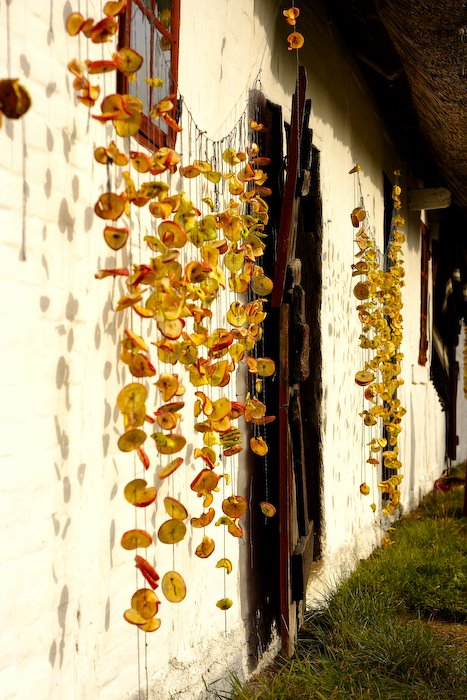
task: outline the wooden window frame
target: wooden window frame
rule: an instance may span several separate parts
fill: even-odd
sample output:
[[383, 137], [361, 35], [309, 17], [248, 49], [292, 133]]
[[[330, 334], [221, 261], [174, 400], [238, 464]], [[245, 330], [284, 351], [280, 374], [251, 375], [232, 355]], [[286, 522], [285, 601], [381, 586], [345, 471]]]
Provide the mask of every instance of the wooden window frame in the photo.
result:
[[420, 310], [420, 338], [419, 347], [418, 364], [425, 366], [427, 362], [428, 338], [428, 299], [429, 265], [430, 254], [429, 247], [429, 230], [426, 224], [421, 221], [420, 224], [421, 248], [421, 282], [420, 291], [421, 295]]
[[[178, 107], [177, 102], [179, 51], [180, 12], [181, 0], [172, 0], [171, 29], [167, 30], [154, 13], [149, 10], [140, 0], [128, 0], [128, 4], [124, 12], [121, 16], [118, 43], [120, 48], [126, 46], [138, 51], [138, 46], [131, 46], [131, 25], [133, 5], [137, 7], [146, 18], [152, 29], [150, 50], [152, 55], [154, 48], [155, 31], [159, 32], [170, 44], [170, 85], [166, 87], [166, 91], [163, 96], [170, 95], [174, 105], [171, 115], [176, 120]], [[134, 138], [142, 145], [151, 150], [165, 146], [174, 148], [176, 140], [176, 132], [169, 127], [167, 134], [150, 119], [148, 114], [143, 113], [141, 128]], [[129, 82], [127, 77], [121, 73], [117, 75], [117, 93], [122, 94], [129, 94]], [[153, 107], [153, 88], [149, 88], [149, 104]], [[141, 71], [145, 70], [144, 64]]]

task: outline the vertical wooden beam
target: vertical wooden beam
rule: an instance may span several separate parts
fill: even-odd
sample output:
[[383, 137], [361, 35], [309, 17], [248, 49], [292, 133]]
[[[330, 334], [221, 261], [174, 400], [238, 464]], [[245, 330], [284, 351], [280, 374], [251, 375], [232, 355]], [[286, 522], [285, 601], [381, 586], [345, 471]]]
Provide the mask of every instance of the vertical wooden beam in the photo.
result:
[[287, 158], [287, 172], [279, 227], [274, 285], [271, 301], [272, 307], [279, 307], [282, 301], [284, 289], [285, 274], [290, 255], [290, 242], [292, 234], [295, 199], [300, 157], [300, 147], [305, 107], [305, 100], [307, 80], [304, 66], [299, 66], [295, 92], [292, 108], [291, 125]]
[[293, 643], [290, 632], [290, 605], [291, 601], [290, 588], [290, 503], [290, 478], [289, 474], [290, 466], [289, 451], [290, 453], [288, 418], [289, 394], [289, 361], [288, 354], [289, 304], [283, 304], [280, 309], [280, 336], [281, 340], [279, 364], [279, 486], [280, 493], [279, 504], [280, 540], [280, 626], [283, 652], [290, 656], [293, 652]]

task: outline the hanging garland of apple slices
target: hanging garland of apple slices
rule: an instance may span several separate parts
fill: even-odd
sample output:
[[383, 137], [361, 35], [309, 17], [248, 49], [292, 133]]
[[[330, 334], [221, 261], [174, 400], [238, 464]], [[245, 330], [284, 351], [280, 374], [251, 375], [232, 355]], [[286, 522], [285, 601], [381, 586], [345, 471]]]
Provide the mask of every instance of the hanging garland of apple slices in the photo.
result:
[[[391, 234], [386, 253], [389, 264], [385, 270], [381, 265], [375, 243], [367, 224], [367, 214], [363, 206], [356, 207], [351, 214], [352, 225], [357, 231], [355, 240], [358, 250], [352, 269], [352, 276], [360, 278], [353, 288], [353, 293], [360, 303], [356, 306], [361, 324], [360, 347], [369, 352], [371, 356], [355, 376], [355, 382], [363, 388], [368, 407], [360, 414], [366, 427], [378, 427], [383, 425], [385, 436], [373, 436], [368, 444], [370, 453], [366, 462], [376, 467], [380, 465], [380, 452], [383, 466], [394, 471], [394, 475], [378, 483], [378, 490], [389, 495], [383, 511], [384, 516], [393, 514], [399, 505], [400, 499], [399, 486], [403, 477], [399, 472], [402, 466], [398, 450], [398, 437], [401, 431], [402, 419], [406, 411], [397, 397], [397, 390], [405, 381], [400, 377], [403, 355], [400, 349], [402, 341], [402, 289], [404, 282], [403, 254], [402, 247], [405, 241], [405, 235], [402, 229], [405, 223], [400, 214], [401, 204], [401, 188], [398, 183], [399, 171], [395, 171], [396, 181], [392, 191], [393, 207]], [[369, 495], [371, 489], [364, 481], [359, 488], [362, 495]], [[358, 174], [361, 167], [357, 165], [349, 172]], [[383, 543], [391, 544], [387, 536]], [[376, 504], [372, 503], [372, 509], [376, 511]]]
[[[158, 458], [165, 461], [156, 471], [162, 487], [185, 461], [179, 454], [186, 446], [186, 438], [178, 430], [185, 402], [182, 375], [196, 388], [193, 410], [195, 431], [203, 436], [203, 447], [194, 449], [194, 459], [203, 465], [189, 487], [202, 500], [203, 512], [190, 517], [191, 528], [203, 530], [215, 520], [216, 512], [212, 501], [221, 481], [227, 485], [229, 475], [217, 472], [219, 461], [236, 456], [242, 449], [242, 434], [236, 423], [241, 416], [249, 426], [264, 426], [275, 419], [266, 412], [266, 405], [255, 396], [248, 394], [244, 402], [234, 401], [221, 394], [241, 365], [257, 378], [256, 386], [276, 372], [273, 359], [257, 356], [256, 348], [265, 314], [265, 302], [274, 285], [258, 262], [264, 250], [269, 208], [264, 198], [272, 192], [265, 186], [267, 158], [262, 157], [255, 142], [241, 151], [227, 147], [221, 156], [227, 172], [216, 171], [208, 161], [197, 159], [181, 167], [181, 155], [169, 147], [160, 147], [152, 153], [130, 151], [128, 156], [119, 147], [117, 138], [94, 150], [94, 160], [111, 170], [121, 169], [124, 186], [118, 193], [109, 189], [98, 197], [94, 207], [95, 214], [104, 221], [103, 238], [115, 255], [127, 245], [134, 249], [138, 242], [132, 239], [132, 210], [147, 206], [154, 222], [154, 230], [143, 239], [150, 255], [148, 261], [97, 271], [96, 278], [122, 278], [127, 288], [116, 304], [115, 313], [128, 312], [130, 321], [120, 341], [120, 361], [126, 365], [134, 380], [122, 387], [116, 401], [123, 420], [123, 431], [118, 440], [119, 451], [137, 456], [143, 473], [127, 483], [122, 495], [135, 509], [144, 509], [158, 502], [158, 489], [142, 477], [151, 467], [147, 437], [152, 438]], [[160, 577], [148, 558], [138, 554], [156, 544], [149, 532], [136, 527], [122, 534], [121, 547], [136, 552], [135, 563], [148, 587], [137, 589], [123, 618], [147, 633], [160, 628], [158, 586], [168, 602], [178, 603], [186, 597], [186, 585], [181, 575], [172, 569]], [[141, 56], [130, 48], [122, 48], [106, 60], [70, 61], [69, 66], [78, 102], [92, 109], [101, 95], [100, 85], [91, 83], [95, 75], [117, 70], [132, 80], [144, 62]], [[97, 122], [112, 124], [118, 138], [135, 136], [141, 126], [143, 103], [132, 95], [113, 94], [102, 97], [100, 112], [90, 114]], [[96, 22], [74, 11], [66, 20], [66, 29], [71, 36], [83, 35], [96, 45], [115, 37], [126, 0], [104, 3], [104, 18]], [[203, 217], [200, 206], [184, 193], [174, 192], [160, 176], [177, 173], [188, 180], [200, 177], [215, 186], [224, 178], [230, 198], [224, 209], [217, 210], [211, 198], [202, 198], [212, 211]], [[168, 517], [158, 528], [157, 541], [173, 546], [185, 538], [189, 514], [184, 504], [168, 494], [162, 501]], [[240, 521], [249, 507], [246, 499], [237, 493], [222, 497], [222, 513], [215, 523], [237, 539], [244, 535]], [[212, 310], [227, 282], [230, 292], [240, 296], [249, 291], [253, 298], [245, 304], [237, 299], [230, 304], [226, 315], [228, 327], [211, 328]], [[169, 98], [162, 98], [149, 112], [154, 121], [161, 119], [174, 131], [182, 130], [170, 115], [174, 105]], [[200, 558], [208, 558], [215, 550], [215, 541], [204, 533], [194, 553]], [[135, 319], [141, 324], [157, 324], [157, 335], [150, 340], [132, 330]], [[261, 457], [267, 453], [267, 444], [261, 436], [250, 439], [251, 450]], [[147, 383], [155, 379], [158, 400], [153, 413]], [[215, 566], [229, 575], [233, 565], [224, 553]], [[156, 348], [158, 361], [168, 369], [158, 374], [150, 356], [150, 345]], [[276, 513], [274, 505], [264, 501], [259, 506], [268, 518]], [[220, 610], [228, 610], [233, 601], [225, 596], [216, 602]], [[146, 179], [136, 186], [129, 166]], [[250, 134], [264, 127], [250, 120]], [[152, 87], [161, 87], [162, 80], [147, 78]], [[214, 401], [210, 395], [213, 389], [221, 395]], [[196, 256], [183, 263], [182, 254]]]

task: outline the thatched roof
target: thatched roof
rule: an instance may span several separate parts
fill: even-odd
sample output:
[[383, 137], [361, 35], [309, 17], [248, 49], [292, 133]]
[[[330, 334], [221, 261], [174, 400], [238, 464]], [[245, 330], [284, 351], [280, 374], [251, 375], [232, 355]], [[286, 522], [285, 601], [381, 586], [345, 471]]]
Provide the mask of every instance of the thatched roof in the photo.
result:
[[419, 173], [427, 185], [445, 185], [452, 191], [454, 201], [467, 211], [467, 3], [461, 0], [332, 0], [330, 5], [349, 45], [403, 141], [418, 164]]

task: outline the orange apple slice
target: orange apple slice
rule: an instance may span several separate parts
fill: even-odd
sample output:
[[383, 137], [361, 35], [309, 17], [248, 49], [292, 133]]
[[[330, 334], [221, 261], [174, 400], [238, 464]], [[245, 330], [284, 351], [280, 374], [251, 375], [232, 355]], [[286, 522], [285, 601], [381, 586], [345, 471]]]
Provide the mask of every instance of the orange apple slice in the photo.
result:
[[230, 574], [232, 570], [232, 564], [230, 560], [226, 558], [222, 558], [217, 562], [216, 567], [217, 568], [223, 568], [225, 569], [227, 574]]
[[172, 518], [172, 519], [165, 521], [160, 527], [158, 531], [158, 538], [162, 543], [169, 544], [174, 544], [180, 542], [185, 537], [186, 531], [186, 526], [182, 520]]
[[119, 439], [117, 444], [119, 449], [123, 452], [130, 452], [139, 448], [143, 444], [147, 437], [146, 433], [142, 430], [138, 428], [132, 428], [121, 435]]
[[161, 620], [158, 618], [153, 617], [145, 623], [143, 624], [138, 624], [139, 629], [140, 629], [145, 632], [153, 632], [159, 629], [159, 628], [161, 624]]
[[132, 382], [122, 388], [117, 397], [117, 403], [118, 407], [123, 414], [135, 412], [136, 411], [144, 406], [147, 396], [147, 389], [142, 383]]
[[110, 226], [106, 226], [104, 230], [104, 238], [106, 243], [112, 250], [117, 251], [124, 247], [128, 239], [129, 233], [128, 227], [118, 228]]
[[225, 514], [233, 519], [241, 517], [246, 512], [248, 508], [248, 504], [247, 500], [243, 496], [237, 495], [233, 495], [223, 500], [222, 505], [222, 509]]
[[146, 620], [148, 620], [156, 615], [158, 611], [160, 600], [152, 590], [147, 588], [136, 590], [131, 599], [131, 607], [142, 617]]
[[160, 238], [165, 245], [170, 248], [182, 248], [187, 243], [187, 235], [185, 230], [177, 223], [173, 221], [167, 220], [161, 222], [158, 227], [158, 233]]
[[143, 530], [139, 529], [133, 529], [123, 533], [121, 540], [121, 546], [128, 551], [139, 548], [147, 548], [152, 542], [152, 536], [147, 532]]
[[162, 373], [159, 377], [159, 380], [155, 384], [158, 388], [161, 393], [162, 398], [164, 402], [167, 402], [176, 395], [179, 383], [177, 374]]
[[177, 417], [173, 413], [167, 412], [158, 412], [156, 419], [159, 426], [164, 430], [172, 430], [176, 427], [177, 423]]
[[259, 456], [265, 456], [268, 451], [268, 446], [262, 437], [258, 436], [259, 437], [252, 437], [250, 440], [250, 447], [253, 452]]
[[112, 192], [104, 192], [98, 199], [94, 208], [96, 215], [103, 219], [117, 220], [123, 213], [125, 206], [125, 199], [122, 195], [118, 195]]
[[173, 460], [168, 464], [160, 469], [157, 473], [158, 478], [163, 479], [167, 478], [169, 476], [173, 473], [180, 467], [184, 460], [180, 457]]
[[174, 498], [168, 496], [164, 498], [164, 504], [167, 514], [173, 519], [181, 520], [185, 520], [188, 516], [188, 512], [185, 506], [181, 502]]
[[173, 434], [166, 435], [161, 432], [157, 432], [150, 435], [155, 441], [157, 450], [160, 454], [171, 455], [183, 449], [186, 444], [186, 439], [182, 435], [171, 433]]
[[268, 502], [262, 501], [264, 502], [260, 502], [260, 507], [263, 514], [267, 517], [273, 517], [276, 513], [276, 509], [274, 505]]
[[126, 621], [134, 625], [139, 625], [144, 624], [148, 621], [134, 609], [130, 608], [124, 612], [123, 616]]
[[208, 558], [213, 552], [215, 548], [215, 543], [213, 539], [209, 537], [204, 536], [201, 543], [198, 546], [195, 551], [196, 556], [200, 558]]
[[168, 571], [163, 577], [161, 583], [161, 588], [164, 595], [169, 602], [178, 603], [184, 599], [186, 595], [186, 585], [182, 576], [177, 571]]
[[157, 494], [157, 488], [147, 486], [147, 482], [143, 479], [138, 478], [128, 482], [124, 489], [124, 497], [129, 503], [137, 507], [146, 507], [155, 501]]
[[207, 512], [202, 513], [200, 517], [192, 517], [190, 522], [193, 527], [197, 528], [201, 528], [205, 527], [211, 523], [214, 518], [215, 514], [215, 510], [213, 508], [209, 508]]

